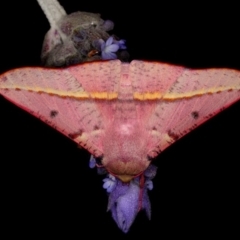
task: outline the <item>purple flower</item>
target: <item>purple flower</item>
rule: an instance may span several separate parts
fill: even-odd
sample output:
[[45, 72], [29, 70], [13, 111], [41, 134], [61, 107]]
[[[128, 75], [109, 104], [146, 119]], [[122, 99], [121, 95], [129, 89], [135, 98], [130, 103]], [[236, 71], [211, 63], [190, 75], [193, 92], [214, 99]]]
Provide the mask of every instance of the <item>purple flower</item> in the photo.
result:
[[[148, 190], [153, 190], [153, 184], [151, 179], [156, 175], [157, 167], [152, 165], [151, 164], [145, 172], [144, 171], [145, 179], [144, 185], [142, 188], [140, 185], [140, 177], [137, 177], [128, 183], [124, 183], [118, 179], [114, 177], [114, 186], [113, 188], [109, 182], [107, 185], [108, 179], [104, 181], [105, 189], [109, 190], [109, 195], [108, 210], [110, 210], [113, 218], [121, 230], [126, 233], [130, 228], [140, 209], [145, 210], [146, 214], [149, 220], [151, 217], [151, 206], [150, 201], [148, 195]], [[108, 175], [112, 177], [114, 176]]]
[[114, 43], [117, 44], [118, 44], [120, 50], [121, 49], [126, 49], [127, 47], [125, 45], [126, 40], [120, 39], [122, 40], [116, 41], [118, 40], [114, 40]]
[[101, 38], [99, 41], [101, 45], [101, 51], [102, 59], [106, 60], [115, 59], [117, 58], [117, 54], [116, 56], [115, 51], [116, 53], [119, 49], [119, 45], [114, 43], [113, 41], [113, 37], [109, 37], [105, 43]]
[[[151, 207], [149, 198], [147, 192], [148, 184], [146, 184], [142, 190], [139, 185], [139, 178], [132, 180], [129, 184], [123, 183], [119, 179], [115, 179], [115, 183], [114, 188], [111, 192], [109, 196], [108, 210], [112, 211], [112, 216], [118, 226], [122, 231], [126, 233], [129, 229], [133, 222], [140, 208], [145, 210], [148, 218], [151, 219]], [[142, 191], [142, 202], [138, 200], [140, 200], [141, 193]]]
[[90, 168], [94, 168], [96, 165], [96, 160], [92, 154], [89, 161], [89, 166]]
[[116, 59], [117, 57], [116, 52], [120, 49], [126, 49], [125, 42], [125, 40], [119, 40], [119, 41], [114, 39], [113, 37], [109, 37], [106, 41], [106, 43], [103, 39], [99, 39], [98, 42], [99, 46], [100, 45], [102, 59], [105, 60]]
[[152, 190], [153, 188], [153, 182], [151, 180], [147, 179], [145, 182], [145, 185], [148, 190]]
[[104, 179], [103, 178], [104, 185], [103, 183], [103, 188], [106, 189], [107, 192], [109, 193], [113, 191], [116, 185], [116, 178], [113, 176], [109, 174], [109, 177]]
[[140, 189], [138, 185], [133, 181], [131, 181], [128, 185], [123, 183], [119, 180], [117, 180], [117, 184], [115, 189], [110, 193], [109, 198], [109, 202], [108, 209], [111, 210], [113, 219], [115, 220], [118, 226], [124, 233], [128, 232], [128, 231], [134, 220], [138, 212], [139, 204], [139, 197]]

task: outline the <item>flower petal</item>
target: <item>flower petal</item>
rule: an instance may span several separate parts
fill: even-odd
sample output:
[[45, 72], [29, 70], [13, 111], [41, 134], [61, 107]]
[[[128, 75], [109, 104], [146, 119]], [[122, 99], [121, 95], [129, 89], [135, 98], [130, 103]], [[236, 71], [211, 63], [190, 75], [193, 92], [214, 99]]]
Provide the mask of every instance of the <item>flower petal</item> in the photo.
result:
[[117, 58], [117, 55], [114, 53], [110, 53], [112, 52], [107, 53], [103, 51], [101, 55], [102, 55], [102, 59], [106, 60], [115, 59]]
[[115, 44], [110, 45], [105, 47], [105, 52], [117, 52], [119, 49], [119, 45]]
[[122, 40], [124, 39], [120, 40], [119, 39], [118, 44], [120, 49], [126, 49], [127, 47], [125, 45], [126, 40]]
[[106, 46], [108, 46], [112, 44], [113, 42], [113, 37], [109, 37], [106, 42]]
[[93, 156], [92, 154], [89, 161], [89, 166], [90, 168], [94, 168], [96, 165], [96, 160]]
[[114, 177], [114, 180], [113, 178], [109, 178], [111, 177], [111, 175], [108, 176], [110, 177], [108, 178], [103, 179], [104, 185], [103, 183], [103, 188], [106, 189], [107, 192], [109, 193], [113, 191], [116, 185], [116, 181]]
[[145, 184], [148, 190], [152, 190], [153, 188], [153, 182], [150, 180], [146, 180]]

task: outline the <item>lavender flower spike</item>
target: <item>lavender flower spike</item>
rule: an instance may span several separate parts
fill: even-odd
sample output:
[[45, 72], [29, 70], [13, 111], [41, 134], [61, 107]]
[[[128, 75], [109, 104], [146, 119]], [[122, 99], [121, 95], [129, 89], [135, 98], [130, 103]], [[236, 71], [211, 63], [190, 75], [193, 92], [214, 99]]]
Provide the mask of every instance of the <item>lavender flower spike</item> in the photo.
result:
[[110, 210], [113, 218], [117, 224], [120, 229], [125, 233], [127, 233], [137, 215], [138, 211], [141, 209], [146, 211], [146, 214], [149, 219], [151, 218], [151, 206], [150, 201], [148, 195], [148, 190], [152, 190], [153, 186], [152, 179], [156, 175], [157, 167], [151, 164], [144, 173], [145, 183], [144, 181], [144, 186], [140, 186], [140, 177], [135, 178], [129, 183], [124, 183], [116, 178], [112, 179], [108, 178], [104, 180], [104, 187], [109, 194], [108, 210]]

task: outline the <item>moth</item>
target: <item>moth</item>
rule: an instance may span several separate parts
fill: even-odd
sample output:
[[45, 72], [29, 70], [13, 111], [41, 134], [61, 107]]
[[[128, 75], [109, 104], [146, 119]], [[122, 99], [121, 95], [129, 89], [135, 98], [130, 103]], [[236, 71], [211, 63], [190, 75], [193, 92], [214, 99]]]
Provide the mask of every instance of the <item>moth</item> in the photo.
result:
[[[133, 221], [139, 209], [138, 202], [141, 190], [144, 197], [143, 204], [140, 208], [145, 208], [150, 215], [149, 201], [146, 193], [148, 185], [139, 179], [135, 185], [134, 179], [144, 174], [153, 159], [167, 147], [205, 121], [235, 102], [240, 99], [240, 74], [237, 70], [219, 69], [193, 70], [161, 63], [134, 61], [130, 63], [122, 63], [118, 60], [111, 61], [87, 63], [62, 69], [27, 68], [13, 70], [2, 75], [0, 79], [0, 93], [6, 98], [59, 131], [86, 149], [96, 158], [101, 158], [101, 164], [109, 173], [121, 181], [108, 180], [109, 193], [119, 188], [125, 192], [125, 183], [130, 182], [131, 191], [122, 200], [120, 204], [124, 206], [128, 198], [130, 202], [123, 215], [132, 210], [131, 219], [115, 213], [119, 227], [126, 232]], [[155, 174], [146, 175], [151, 179]], [[110, 203], [109, 210], [115, 206]], [[117, 192], [111, 199], [116, 199]], [[116, 213], [120, 209], [114, 209]]]
[[[103, 166], [112, 176], [106, 180], [107, 189], [110, 193], [110, 199], [108, 209], [113, 212], [113, 216], [120, 228], [125, 232], [127, 232], [140, 208], [144, 208], [150, 217], [150, 205], [146, 190], [151, 188], [151, 180], [155, 174], [155, 169], [148, 168], [152, 160], [160, 153], [174, 142], [219, 112], [240, 99], [240, 76], [239, 71], [227, 69], [213, 69], [195, 70], [163, 63], [136, 61], [129, 63], [122, 63], [118, 60], [87, 63], [62, 69], [24, 68], [11, 71], [2, 75], [0, 82], [0, 93], [6, 98], [61, 132], [81, 146], [85, 148], [99, 161], [98, 166]], [[114, 207], [114, 202], [118, 202], [118, 208]]]

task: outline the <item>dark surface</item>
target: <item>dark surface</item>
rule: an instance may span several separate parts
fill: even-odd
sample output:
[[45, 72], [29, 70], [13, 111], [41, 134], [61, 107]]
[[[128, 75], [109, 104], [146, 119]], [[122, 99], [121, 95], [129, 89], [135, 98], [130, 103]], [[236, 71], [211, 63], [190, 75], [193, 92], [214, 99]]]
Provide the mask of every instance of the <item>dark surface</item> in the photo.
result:
[[[94, 170], [88, 168], [89, 154], [64, 136], [0, 97], [1, 121], [1, 180], [2, 217], [5, 223], [3, 228], [9, 236], [22, 236], [33, 239], [38, 236], [71, 239], [79, 238], [84, 234], [88, 237], [134, 238], [140, 236], [150, 239], [154, 237], [164, 239], [180, 237], [184, 238], [229, 236], [237, 230], [237, 208], [239, 204], [239, 167], [240, 107], [237, 103], [171, 146], [159, 156], [155, 162], [159, 169], [157, 176], [154, 180], [154, 188], [150, 195], [152, 206], [152, 220], [148, 221], [144, 213], [140, 213], [127, 235], [122, 233], [106, 211], [107, 205], [107, 196], [102, 187], [102, 177], [98, 176]], [[129, 9], [128, 1], [107, 2], [103, 1], [93, 2], [62, 0], [61, 3], [68, 13], [79, 10], [101, 13], [103, 18], [112, 20], [115, 24], [114, 32], [120, 37], [127, 40], [128, 49], [132, 59], [140, 59], [161, 61], [193, 67], [226, 67], [240, 69], [239, 24], [238, 6], [228, 4], [211, 6], [198, 4], [189, 5], [170, 3], [162, 3], [161, 9], [152, 1], [146, 1]], [[48, 23], [36, 1], [10, 1], [1, 3], [1, 11], [9, 14], [8, 18], [1, 14], [1, 56], [0, 73], [21, 66], [40, 66], [40, 53], [44, 35], [49, 28]]]

